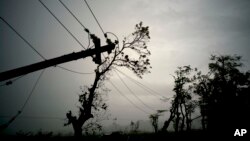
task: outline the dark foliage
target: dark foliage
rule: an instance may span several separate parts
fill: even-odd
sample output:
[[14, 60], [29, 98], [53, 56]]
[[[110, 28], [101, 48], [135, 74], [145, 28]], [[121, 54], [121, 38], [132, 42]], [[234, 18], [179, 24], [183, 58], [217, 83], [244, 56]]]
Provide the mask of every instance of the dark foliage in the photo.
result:
[[[240, 68], [242, 65], [241, 61], [241, 57], [236, 55], [232, 56], [228, 55], [220, 56], [212, 55], [210, 59], [211, 63], [208, 64], [209, 68], [209, 72], [205, 75], [195, 69], [193, 70], [197, 73], [192, 76], [193, 77], [188, 77], [192, 69], [189, 66], [179, 67], [176, 73], [175, 82], [175, 86], [173, 90], [176, 94], [172, 102], [172, 106], [170, 109], [170, 114], [169, 119], [164, 123], [163, 130], [165, 131], [169, 125], [171, 121], [174, 122], [174, 128], [176, 132], [183, 129], [184, 123], [184, 118], [186, 118], [186, 126], [188, 130], [191, 126], [191, 122], [192, 120], [189, 115], [194, 112], [193, 108], [198, 105], [200, 109], [202, 129], [210, 134], [215, 135], [231, 135], [233, 136], [236, 129], [250, 129], [250, 115], [249, 117], [250, 109], [250, 72], [241, 72]], [[199, 101], [192, 101], [192, 98], [191, 94], [195, 94], [199, 96]], [[182, 110], [182, 105], [184, 105], [184, 110]]]
[[[115, 48], [108, 56], [103, 58], [102, 62], [98, 65], [95, 71], [95, 77], [93, 85], [89, 86], [85, 86], [85, 88], [79, 96], [79, 101], [81, 105], [79, 108], [79, 116], [74, 116], [70, 110], [66, 115], [68, 119], [68, 123], [64, 125], [72, 124], [75, 134], [75, 136], [82, 136], [82, 127], [85, 123], [85, 122], [94, 117], [93, 112], [94, 111], [106, 110], [108, 106], [104, 102], [102, 97], [104, 86], [105, 80], [109, 79], [110, 74], [115, 67], [124, 67], [134, 72], [137, 76], [141, 78], [143, 74], [148, 73], [150, 68], [151, 68], [150, 64], [150, 60], [148, 58], [150, 52], [147, 48], [147, 43], [150, 39], [149, 32], [149, 28], [143, 26], [142, 22], [141, 22], [135, 26], [135, 31], [128, 37], [123, 40], [121, 48], [119, 45], [119, 43], [116, 39], [115, 43], [117, 43]], [[111, 40], [107, 38], [107, 43], [110, 44]], [[99, 123], [96, 127], [100, 129]]]

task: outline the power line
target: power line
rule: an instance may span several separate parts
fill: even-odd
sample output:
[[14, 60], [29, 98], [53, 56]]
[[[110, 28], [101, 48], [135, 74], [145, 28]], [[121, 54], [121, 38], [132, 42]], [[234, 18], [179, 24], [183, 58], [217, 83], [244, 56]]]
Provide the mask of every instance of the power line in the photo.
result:
[[18, 30], [16, 30], [5, 20], [1, 17], [0, 17], [2, 21], [12, 29], [25, 43], [32, 49], [42, 58], [45, 60], [46, 60], [44, 56], [39, 53], [27, 40], [20, 34], [18, 34], [20, 33], [16, 31]]
[[111, 82], [113, 81], [108, 80], [109, 83], [117, 90], [119, 94], [128, 100], [128, 102], [129, 102], [139, 110], [145, 113], [146, 114], [151, 114], [147, 112], [146, 111], [139, 107], [125, 95], [114, 85], [115, 84]]
[[107, 32], [104, 34], [110, 34], [114, 36], [117, 40], [119, 43], [119, 39], [117, 35], [112, 32]]
[[0, 85], [0, 87], [3, 86], [7, 86], [12, 84], [16, 81], [25, 76], [26, 75], [21, 75], [23, 76], [20, 76], [12, 80], [9, 80], [3, 84]]
[[111, 34], [112, 35], [116, 38], [115, 42], [118, 46], [118, 48], [120, 48], [119, 43], [119, 39], [117, 35], [112, 32], [106, 32], [105, 34], [107, 37], [107, 34]]
[[[108, 40], [107, 33], [114, 35], [117, 39], [116, 45], [117, 43], [119, 48], [119, 40], [117, 36], [113, 33], [111, 32], [107, 32], [105, 33], [103, 29], [95, 15], [93, 11], [89, 5], [87, 1], [88, 0], [84, 0], [84, 1], [91, 13], [98, 25], [104, 35], [104, 36], [106, 39], [106, 41], [108, 44], [112, 42], [111, 41], [109, 38]], [[102, 57], [103, 55], [105, 59], [105, 55], [102, 54]]]
[[67, 68], [61, 66], [57, 66], [57, 67], [70, 72], [77, 74], [85, 75], [86, 74], [94, 74], [94, 72], [89, 73], [79, 72], [71, 69], [67, 69]]
[[[31, 91], [25, 102], [18, 113], [13, 117], [11, 119], [8, 123], [4, 124], [3, 128], [4, 127], [6, 127], [6, 129], [9, 125], [10, 124], [19, 116], [27, 104], [30, 99], [30, 98], [32, 95], [39, 81], [45, 70], [44, 68], [40, 74]], [[0, 17], [2, 21], [8, 25], [22, 40], [30, 46], [33, 50], [34, 51], [42, 58], [45, 60], [47, 59], [42, 55], [20, 34], [6, 21], [1, 17]], [[65, 27], [62, 23], [48, 8], [41, 0], [38, 1], [50, 12], [50, 13], [65, 29], [81, 46], [85, 49], [85, 48], [73, 34]], [[78, 72], [62, 67], [59, 66], [59, 68], [75, 73], [81, 74], [85, 74], [87, 73], [82, 73]], [[24, 76], [21, 76], [11, 81], [6, 82], [6, 85], [13, 84], [11, 83], [19, 79]], [[86, 27], [85, 30], [86, 31], [87, 31]], [[81, 25], [83, 26], [82, 23]], [[89, 42], [89, 44], [88, 47], [90, 44]]]
[[[105, 33], [103, 29], [95, 15], [88, 3], [87, 0], [84, 0], [84, 1], [89, 9], [91, 13], [95, 19], [98, 25], [106, 38], [107, 38], [107, 33]], [[145, 86], [139, 82], [136, 82], [142, 85], [143, 88], [143, 86], [157, 94], [162, 97], [165, 97], [159, 94], [153, 90]], [[113, 35], [118, 39], [118, 38], [114, 33], [110, 32], [107, 32]], [[137, 81], [135, 80], [134, 80], [135, 82]]]
[[43, 0], [39, 0], [39, 1], [46, 9], [60, 24], [75, 40], [82, 48], [86, 49], [82, 44], [72, 33], [72, 31], [71, 33], [67, 27], [65, 27], [65, 26], [53, 13], [42, 1]]
[[83, 1], [85, 2], [87, 6], [94, 18], [100, 28], [106, 38], [105, 33], [99, 22], [96, 17], [91, 8], [86, 0]]
[[121, 74], [125, 76], [131, 80], [133, 82], [146, 91], [150, 94], [157, 97], [162, 98], [162, 97], [167, 99], [169, 99], [161, 95], [155, 91], [148, 87], [144, 85], [138, 81], [129, 76], [121, 71], [115, 68], [115, 70], [116, 70]]
[[[91, 13], [98, 25], [104, 35], [104, 37], [108, 40], [106, 41], [110, 41], [111, 40], [107, 39], [107, 33], [106, 35], [102, 27], [96, 17], [91, 8], [86, 0], [84, 0], [84, 1]], [[103, 54], [102, 55], [105, 59], [105, 55]]]
[[115, 72], [119, 78], [125, 86], [130, 92], [131, 93], [137, 98], [135, 99], [137, 99], [145, 106], [149, 109], [153, 111], [155, 111], [155, 109], [153, 109], [153, 108], [149, 106], [140, 99], [128, 86], [125, 82], [124, 80], [123, 82], [123, 80], [117, 72], [115, 70]]
[[86, 28], [82, 23], [73, 13], [62, 1], [63, 0], [59, 0], [59, 1], [67, 10], [77, 21], [84, 29], [84, 31], [88, 33], [88, 44], [87, 48], [91, 47], [90, 46], [90, 33], [89, 29]]
[[7, 123], [0, 125], [0, 131], [4, 130], [5, 129], [18, 117], [21, 113], [19, 110], [18, 112], [15, 116], [9, 117], [11, 118]]
[[[1, 17], [0, 17], [3, 22], [4, 20], [4, 23], [10, 27], [23, 41], [25, 41], [26, 44], [35, 52], [44, 60], [46, 60], [46, 59], [41, 53], [36, 50], [34, 46], [32, 46], [30, 42], [23, 37], [19, 32], [16, 32], [18, 31], [5, 20]], [[59, 66], [57, 66], [57, 67], [70, 72], [80, 74], [94, 74], [92, 73], [79, 72], [74, 70]], [[0, 87], [3, 86], [9, 85], [16, 81], [17, 80], [23, 77], [24, 76], [26, 76], [24, 75], [22, 76], [21, 76], [13, 80], [8, 81], [4, 84], [1, 84]]]
[[[14, 27], [9, 24], [6, 20], [1, 17], [0, 17], [3, 22], [7, 25], [8, 25], [8, 27], [12, 29], [24, 42], [35, 52], [42, 58], [45, 60], [47, 59], [42, 55], [42, 54], [37, 51], [39, 50], [36, 50], [34, 46], [30, 45], [32, 44], [26, 40]], [[26, 76], [24, 75], [22, 76], [21, 76], [13, 80], [10, 80], [8, 81], [4, 84], [0, 85], [1, 86], [9, 85], [13, 83], [24, 76]]]
[[[80, 45], [81, 46], [85, 49], [86, 49], [74, 35], [67, 29], [64, 25], [52, 12], [41, 0], [38, 1], [48, 10], [48, 11], [61, 25], [73, 38], [77, 41]], [[68, 10], [68, 11], [78, 22], [84, 29], [87, 33], [89, 33], [89, 31], [80, 21], [69, 9], [61, 0], [58, 1]], [[90, 73], [80, 72], [70, 69], [60, 66], [57, 66], [57, 67], [70, 72], [78, 74], [92, 74], [94, 73]], [[90, 44], [90, 36], [88, 35], [88, 47], [86, 48], [89, 48]]]
[[28, 102], [34, 91], [39, 81], [45, 70], [46, 69], [43, 69], [40, 74], [38, 78], [33, 86], [33, 87], [30, 93], [22, 107], [20, 111], [22, 112]]
[[67, 10], [77, 21], [84, 29], [87, 33], [91, 33], [89, 31], [82, 23], [71, 11], [61, 0], [59, 0], [59, 1]]
[[11, 118], [8, 122], [2, 125], [0, 125], [0, 129], [3, 130], [1, 129], [6, 129], [17, 117], [21, 114], [26, 105], [30, 99], [30, 98], [32, 95], [41, 77], [45, 70], [44, 68], [40, 74], [38, 78], [33, 86], [29, 95], [25, 101], [25, 102], [21, 108], [16, 115]]

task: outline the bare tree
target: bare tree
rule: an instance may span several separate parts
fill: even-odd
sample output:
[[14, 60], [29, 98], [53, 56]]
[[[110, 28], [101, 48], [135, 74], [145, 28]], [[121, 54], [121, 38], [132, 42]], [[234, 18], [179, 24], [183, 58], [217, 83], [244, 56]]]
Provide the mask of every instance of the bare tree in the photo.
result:
[[[147, 48], [147, 43], [150, 39], [149, 32], [149, 26], [144, 27], [141, 21], [139, 24], [136, 24], [134, 32], [122, 41], [122, 45], [120, 48], [118, 40], [114, 42], [118, 43], [112, 53], [105, 57], [104, 57], [102, 62], [97, 67], [95, 71], [95, 78], [93, 84], [85, 89], [79, 97], [79, 101], [81, 105], [79, 108], [79, 112], [78, 116], [74, 116], [70, 110], [66, 115], [68, 119], [68, 123], [66, 125], [72, 124], [75, 134], [75, 136], [82, 136], [82, 127], [86, 121], [93, 117], [92, 110], [106, 110], [107, 106], [101, 99], [100, 90], [104, 85], [105, 81], [108, 80], [113, 69], [117, 67], [124, 67], [130, 70], [135, 73], [138, 77], [142, 78], [142, 75], [151, 72], [148, 70], [152, 67], [150, 65], [150, 61], [148, 58], [150, 52]], [[109, 44], [112, 42], [108, 39], [107, 42]]]

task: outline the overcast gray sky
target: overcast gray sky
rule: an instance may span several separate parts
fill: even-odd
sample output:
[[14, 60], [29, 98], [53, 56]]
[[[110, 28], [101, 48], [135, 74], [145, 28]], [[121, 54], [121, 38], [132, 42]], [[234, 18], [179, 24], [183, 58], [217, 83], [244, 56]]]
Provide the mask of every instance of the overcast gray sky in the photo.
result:
[[[152, 73], [144, 76], [142, 81], [126, 69], [120, 69], [125, 73], [147, 86], [153, 89], [166, 97], [172, 97], [173, 79], [169, 74], [173, 74], [178, 66], [190, 65], [206, 72], [210, 54], [237, 54], [243, 56], [244, 70], [249, 70], [250, 66], [250, 27], [250, 0], [153, 0], [88, 0], [89, 4], [97, 17], [105, 32], [109, 31], [115, 33], [121, 41], [126, 36], [133, 32], [134, 26], [141, 21], [149, 27], [151, 39], [149, 45], [149, 49], [152, 54], [150, 58], [152, 62]], [[82, 48], [37, 0], [0, 0], [0, 16], [7, 21], [46, 58], [52, 58], [74, 52], [81, 51]], [[21, 116], [35, 116], [60, 117], [65, 118], [65, 114], [69, 110], [77, 111], [78, 99], [78, 95], [80, 91], [80, 86], [92, 84], [94, 78], [93, 74], [83, 75], [76, 74], [57, 68], [53, 67], [46, 69]], [[0, 25], [0, 72], [42, 61], [42, 58], [35, 53], [25, 42], [1, 20]], [[7, 115], [15, 115], [25, 101], [39, 75], [40, 71], [25, 76], [9, 86], [0, 87], [0, 116]], [[117, 122], [121, 124], [127, 124], [132, 120], [148, 120], [148, 115], [138, 109], [130, 103], [123, 97], [108, 83], [106, 85], [111, 91], [108, 95], [109, 112], [113, 117], [117, 117]], [[19, 118], [7, 129], [11, 131], [25, 130], [23, 131], [51, 130], [59, 132], [68, 131], [72, 131], [71, 127], [64, 127], [62, 126], [65, 121], [56, 119], [35, 119]], [[61, 4], [58, 0], [43, 0], [44, 3], [58, 18], [80, 41], [83, 45], [87, 46], [88, 42], [87, 35], [76, 21]], [[102, 39], [102, 44], [105, 44], [102, 33], [83, 0], [62, 0], [88, 29]], [[121, 75], [123, 79], [134, 92], [148, 105], [156, 109], [165, 109], [169, 103], [164, 103], [157, 97], [149, 94], [127, 78]], [[62, 66], [81, 72], [94, 72], [95, 66], [91, 58], [87, 58], [62, 64]], [[114, 73], [110, 80], [139, 107], [149, 113], [155, 113], [144, 105], [130, 93]], [[9, 119], [1, 118], [0, 123], [6, 122]]]

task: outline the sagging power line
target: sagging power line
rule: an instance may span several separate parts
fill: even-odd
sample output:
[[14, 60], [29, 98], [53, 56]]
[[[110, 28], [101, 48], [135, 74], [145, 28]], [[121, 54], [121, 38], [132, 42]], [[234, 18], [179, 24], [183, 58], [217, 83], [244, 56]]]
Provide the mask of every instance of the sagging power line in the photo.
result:
[[65, 70], [72, 73], [84, 75], [89, 74], [94, 74], [94, 72], [89, 72], [91, 73], [85, 72], [81, 72], [70, 69], [60, 66], [58, 66], [56, 67], [63, 69], [61, 70]]
[[163, 96], [157, 92], [153, 90], [153, 89], [146, 86], [140, 82], [134, 79], [123, 72], [119, 70], [116, 68], [114, 68], [115, 70], [119, 72], [119, 73], [123, 75], [129, 79], [134, 83], [140, 87], [153, 96], [160, 98], [168, 99], [170, 98], [168, 98], [164, 96]]
[[138, 97], [128, 86], [125, 82], [124, 80], [123, 82], [123, 80], [117, 72], [115, 70], [115, 72], [121, 81], [124, 85], [130, 92], [130, 93], [134, 95], [136, 99], [137, 99], [145, 106], [149, 109], [153, 111], [157, 111], [156, 110], [149, 106]]
[[45, 69], [43, 69], [40, 74], [33, 87], [32, 88], [30, 93], [22, 107], [20, 111], [22, 112], [26, 105], [30, 99], [30, 98], [34, 92], [35, 89], [38, 83], [41, 78], [41, 77], [44, 73]]
[[118, 92], [121, 96], [122, 96], [130, 103], [139, 110], [146, 114], [151, 114], [138, 106], [125, 95], [120, 91], [112, 81], [108, 80], [108, 81]]
[[34, 92], [35, 88], [36, 88], [39, 81], [45, 70], [46, 69], [43, 69], [40, 74], [33, 86], [29, 94], [20, 110], [18, 111], [16, 115], [11, 118], [8, 122], [2, 125], [0, 125], [0, 130], [2, 130], [6, 129], [9, 125], [15, 121], [18, 116], [22, 113], [25, 107], [29, 101]]
[[23, 76], [20, 76], [12, 80], [9, 80], [4, 83], [0, 85], [0, 87], [5, 86], [11, 85], [15, 82], [21, 78], [25, 76], [26, 75], [21, 75]]

